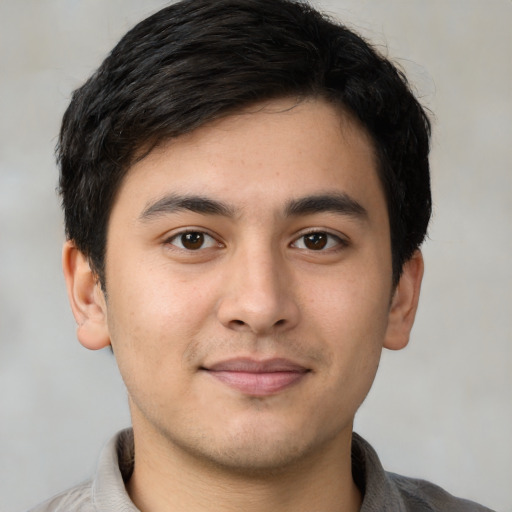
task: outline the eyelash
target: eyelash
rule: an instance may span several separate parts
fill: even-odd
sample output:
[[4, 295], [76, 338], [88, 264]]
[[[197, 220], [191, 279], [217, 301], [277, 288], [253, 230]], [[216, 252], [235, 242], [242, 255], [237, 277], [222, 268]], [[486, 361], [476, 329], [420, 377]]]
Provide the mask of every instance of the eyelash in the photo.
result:
[[309, 247], [298, 248], [304, 250], [308, 250], [312, 252], [328, 252], [339, 250], [348, 246], [347, 240], [338, 235], [335, 235], [327, 231], [323, 230], [312, 230], [304, 233], [294, 240], [291, 245], [296, 247], [298, 242], [301, 241], [305, 242], [306, 236], [311, 238], [317, 236], [325, 236], [325, 245], [324, 245], [318, 249], [313, 249]]
[[[222, 244], [216, 240], [216, 238], [206, 232], [199, 230], [194, 230], [190, 229], [175, 234], [166, 240], [165, 241], [166, 244], [172, 245], [180, 250], [193, 252], [197, 251], [201, 249], [205, 249], [210, 248], [214, 246], [221, 246]], [[188, 236], [198, 235], [203, 238], [203, 242], [199, 247], [195, 248], [188, 248], [183, 245], [183, 238]], [[210, 247], [204, 247], [204, 239], [207, 238], [211, 240]], [[180, 239], [181, 247], [172, 242]], [[193, 239], [190, 239], [191, 243], [194, 244], [195, 243]]]
[[[313, 252], [331, 252], [345, 248], [349, 245], [346, 239], [323, 230], [314, 230], [303, 233], [298, 237], [294, 239], [290, 246], [301, 250], [305, 250]], [[175, 234], [165, 240], [166, 244], [173, 246], [179, 250], [190, 252], [195, 252], [203, 249], [208, 249], [216, 246], [221, 248], [222, 244], [215, 237], [204, 231], [189, 229]], [[198, 244], [196, 248], [185, 247], [183, 242], [186, 235], [190, 236], [189, 242], [193, 244]], [[310, 242], [320, 245], [318, 250], [307, 246], [306, 236], [310, 238]], [[203, 246], [206, 238], [210, 240], [208, 247]], [[303, 242], [304, 247], [298, 247], [299, 240]], [[180, 246], [175, 243], [176, 239], [180, 241]], [[198, 234], [199, 240], [196, 239]]]

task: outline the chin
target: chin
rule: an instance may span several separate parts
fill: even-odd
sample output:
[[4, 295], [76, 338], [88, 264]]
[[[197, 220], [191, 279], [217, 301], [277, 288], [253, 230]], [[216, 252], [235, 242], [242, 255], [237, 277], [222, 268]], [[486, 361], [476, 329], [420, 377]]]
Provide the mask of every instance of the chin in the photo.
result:
[[293, 444], [281, 442], [268, 443], [264, 445], [257, 443], [244, 444], [226, 447], [217, 446], [216, 449], [202, 450], [194, 455], [202, 457], [204, 461], [222, 471], [240, 475], [255, 477], [263, 477], [286, 472], [291, 467], [296, 467], [298, 462], [305, 457], [304, 448]]
[[302, 428], [299, 432], [285, 429], [281, 431], [259, 425], [246, 428], [222, 436], [198, 435], [187, 436], [186, 440], [173, 438], [172, 442], [177, 448], [205, 464], [216, 469], [233, 474], [262, 478], [285, 472], [291, 468], [297, 469], [300, 464], [307, 464], [310, 459], [320, 452], [332, 449], [332, 443], [336, 442], [336, 434], [320, 436], [308, 436]]

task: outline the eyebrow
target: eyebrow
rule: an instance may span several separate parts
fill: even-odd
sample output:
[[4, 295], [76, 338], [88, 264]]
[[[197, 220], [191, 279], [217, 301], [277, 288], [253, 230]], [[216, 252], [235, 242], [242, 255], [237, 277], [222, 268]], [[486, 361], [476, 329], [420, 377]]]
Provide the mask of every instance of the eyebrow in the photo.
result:
[[367, 210], [357, 201], [344, 193], [328, 193], [309, 196], [290, 201], [286, 206], [285, 211], [286, 216], [300, 216], [325, 212], [331, 212], [345, 215], [361, 219], [365, 219], [369, 216]]
[[151, 220], [156, 217], [167, 214], [176, 213], [182, 211], [189, 211], [201, 214], [210, 215], [217, 215], [229, 217], [233, 217], [235, 213], [234, 209], [225, 203], [205, 197], [197, 195], [182, 195], [170, 194], [165, 196], [153, 203], [147, 205], [139, 217], [140, 220], [145, 221]]
[[[199, 195], [185, 195], [169, 194], [154, 202], [148, 204], [139, 216], [140, 221], [149, 221], [157, 217], [182, 211], [188, 211], [205, 215], [216, 215], [233, 218], [236, 214], [236, 209], [223, 202]], [[368, 214], [366, 209], [357, 201], [345, 193], [327, 193], [323, 194], [313, 195], [291, 200], [285, 206], [284, 213], [286, 217], [301, 216], [325, 212], [332, 212], [362, 219], [367, 218]]]

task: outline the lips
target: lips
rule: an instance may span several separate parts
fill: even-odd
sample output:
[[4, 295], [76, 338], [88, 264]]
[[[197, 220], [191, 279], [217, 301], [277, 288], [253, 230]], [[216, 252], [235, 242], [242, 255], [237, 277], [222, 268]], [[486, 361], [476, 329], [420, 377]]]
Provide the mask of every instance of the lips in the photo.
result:
[[309, 373], [309, 369], [289, 360], [279, 358], [260, 361], [248, 358], [239, 358], [219, 362], [203, 368], [202, 369], [217, 380], [246, 395], [262, 397], [275, 394], [293, 385], [297, 384]]

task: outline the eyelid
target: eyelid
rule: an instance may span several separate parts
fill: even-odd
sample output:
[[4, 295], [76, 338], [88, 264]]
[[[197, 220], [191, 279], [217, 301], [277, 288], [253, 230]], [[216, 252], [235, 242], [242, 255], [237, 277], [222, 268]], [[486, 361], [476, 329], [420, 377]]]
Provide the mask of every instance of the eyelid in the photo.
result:
[[305, 250], [313, 252], [325, 252], [338, 250], [346, 247], [350, 245], [350, 241], [348, 237], [343, 234], [338, 232], [334, 233], [330, 230], [325, 228], [308, 228], [296, 234], [290, 245], [293, 247], [299, 240], [308, 235], [319, 233], [325, 234], [329, 237], [336, 239], [337, 243], [334, 247], [329, 247], [325, 249], [319, 250], [310, 249], [306, 248], [298, 248], [301, 250]]
[[[187, 252], [196, 252], [214, 247], [222, 247], [224, 244], [220, 241], [218, 236], [212, 233], [207, 229], [191, 226], [180, 228], [170, 233], [165, 235], [163, 242], [166, 245], [171, 246], [175, 249]], [[188, 233], [199, 233], [213, 240], [216, 243], [210, 245], [206, 247], [202, 247], [196, 250], [189, 249], [176, 245], [173, 241], [181, 236], [182, 236]]]
[[[169, 245], [178, 250], [189, 252], [195, 252], [215, 247], [223, 247], [224, 245], [219, 236], [204, 228], [193, 226], [185, 226], [187, 227], [178, 228], [167, 234], [163, 238], [163, 243]], [[342, 233], [338, 232], [335, 233], [328, 229], [327, 228], [310, 228], [304, 229], [295, 234], [289, 246], [295, 246], [298, 241], [305, 236], [317, 233], [321, 233], [326, 235], [337, 242], [334, 247], [329, 247], [325, 249], [314, 251], [316, 250], [305, 248], [298, 248], [301, 250], [308, 250], [314, 252], [325, 252], [343, 248], [351, 244], [348, 237]], [[196, 250], [189, 249], [176, 245], [173, 241], [186, 233], [200, 233], [214, 241], [215, 245], [211, 243], [208, 247], [202, 247]]]

